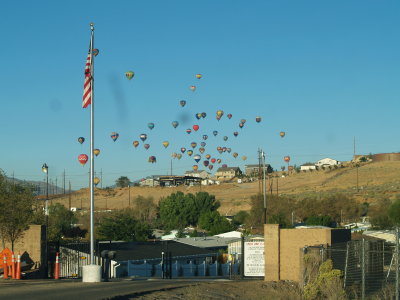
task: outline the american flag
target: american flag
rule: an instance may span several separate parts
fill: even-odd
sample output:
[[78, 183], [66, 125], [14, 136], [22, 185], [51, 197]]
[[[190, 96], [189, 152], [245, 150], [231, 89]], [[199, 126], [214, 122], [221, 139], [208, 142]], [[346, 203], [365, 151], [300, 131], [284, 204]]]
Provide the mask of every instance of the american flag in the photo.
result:
[[84, 87], [83, 98], [82, 107], [85, 108], [90, 104], [91, 104], [92, 93], [91, 78], [92, 80], [91, 67], [91, 56], [90, 49], [87, 57], [84, 75]]

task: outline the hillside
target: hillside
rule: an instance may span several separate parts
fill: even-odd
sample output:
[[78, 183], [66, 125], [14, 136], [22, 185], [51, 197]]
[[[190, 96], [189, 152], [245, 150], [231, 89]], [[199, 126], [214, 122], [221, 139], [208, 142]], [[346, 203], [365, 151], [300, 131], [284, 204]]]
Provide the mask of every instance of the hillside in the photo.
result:
[[[358, 181], [359, 191], [357, 191], [357, 168], [349, 166], [344, 168], [306, 172], [294, 173], [286, 177], [276, 177], [272, 178], [273, 193], [275, 193], [278, 186], [279, 195], [290, 194], [300, 197], [308, 194], [340, 192], [354, 197], [361, 202], [373, 202], [379, 197], [388, 197], [393, 198], [395, 194], [400, 193], [400, 161], [369, 162], [358, 168]], [[220, 213], [232, 215], [241, 210], [250, 210], [250, 197], [259, 192], [259, 182], [240, 183], [224, 183], [220, 185], [203, 186], [157, 187], [130, 187], [130, 198], [132, 204], [134, 198], [140, 195], [144, 197], [152, 197], [156, 203], [163, 197], [167, 196], [174, 192], [181, 191], [185, 193], [195, 193], [201, 191], [205, 191], [216, 196], [221, 203]], [[128, 188], [118, 188], [114, 189], [95, 189], [95, 203], [96, 209], [121, 209], [129, 206], [129, 193]], [[89, 189], [82, 189], [71, 194], [71, 206], [85, 209], [89, 208]], [[53, 198], [53, 201], [68, 206], [69, 200], [68, 194]]]

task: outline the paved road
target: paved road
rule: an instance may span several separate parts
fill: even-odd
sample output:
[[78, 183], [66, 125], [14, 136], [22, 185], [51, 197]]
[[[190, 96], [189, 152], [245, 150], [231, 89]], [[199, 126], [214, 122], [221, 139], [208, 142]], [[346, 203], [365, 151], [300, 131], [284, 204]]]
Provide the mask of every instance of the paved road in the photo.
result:
[[57, 281], [51, 280], [30, 280], [14, 281], [0, 280], [0, 299], [16, 299], [20, 300], [27, 299], [33, 300], [40, 299], [61, 299], [66, 300], [73, 299], [77, 300], [86, 299], [112, 299], [119, 296], [118, 300], [129, 299], [129, 295], [151, 291], [187, 286], [191, 285], [199, 281], [189, 280], [125, 280], [96, 283], [85, 283], [75, 280], [61, 280]]

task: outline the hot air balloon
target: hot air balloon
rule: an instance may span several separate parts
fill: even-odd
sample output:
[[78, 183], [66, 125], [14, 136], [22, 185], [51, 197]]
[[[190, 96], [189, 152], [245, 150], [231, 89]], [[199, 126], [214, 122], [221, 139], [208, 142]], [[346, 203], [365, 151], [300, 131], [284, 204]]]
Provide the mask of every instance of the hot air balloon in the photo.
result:
[[201, 160], [201, 156], [199, 155], [195, 155], [193, 158], [196, 162], [197, 163]]
[[184, 107], [186, 104], [186, 100], [181, 100], [180, 103], [181, 107]]
[[232, 134], [236, 137], [238, 136], [238, 132], [237, 131]]
[[139, 142], [135, 140], [134, 142], [133, 140], [133, 146], [136, 148], [139, 144]]
[[98, 49], [94, 49], [92, 50], [93, 56], [97, 57], [96, 56], [99, 54], [99, 50]]
[[192, 156], [193, 152], [192, 150], [188, 150], [187, 153], [189, 156]]
[[202, 142], [200, 143], [201, 147], [205, 147], [206, 145], [206, 143], [204, 142]]
[[197, 74], [195, 75], [197, 79], [201, 79], [202, 78], [202, 74]]
[[196, 142], [192, 142], [191, 145], [192, 148], [194, 149], [197, 145], [197, 143]]
[[284, 156], [284, 161], [288, 163], [289, 163], [290, 159], [290, 156]]
[[245, 160], [243, 161], [247, 160], [247, 156], [242, 156], [242, 160]]
[[225, 135], [223, 138], [224, 141], [227, 141], [228, 139], [227, 135], [226, 137]]
[[165, 141], [162, 143], [165, 148], [167, 148], [169, 146], [169, 142], [167, 141]]
[[261, 122], [262, 118], [259, 116], [256, 117], [256, 121], [257, 123]]
[[182, 155], [183, 154], [178, 153], [177, 156], [178, 159], [181, 159]]
[[135, 75], [133, 71], [127, 71], [125, 74], [126, 78], [129, 80], [131, 80], [134, 76]]
[[195, 172], [196, 171], [198, 170], [198, 165], [193, 165], [192, 168]]
[[78, 141], [81, 145], [85, 140], [85, 138], [83, 137], [79, 137], [78, 140]]
[[177, 153], [175, 152], [174, 151], [171, 155], [171, 157], [176, 158], [177, 157]]
[[189, 134], [190, 134], [192, 130], [189, 128], [187, 130], [186, 128], [186, 133]]
[[216, 131], [213, 131], [213, 135], [216, 136], [218, 135], [218, 131], [214, 130]]
[[217, 159], [217, 163], [219, 164], [223, 161], [221, 159]]
[[155, 125], [153, 124], [155, 123], [148, 123], [148, 127], [151, 131], [153, 129]]
[[198, 120], [202, 117], [201, 113], [196, 113], [195, 116]]
[[202, 118], [206, 118], [207, 114], [204, 112], [201, 113]]
[[213, 164], [217, 161], [216, 160], [215, 158], [212, 158], [211, 161]]
[[203, 161], [203, 164], [206, 168], [209, 164], [209, 161], [208, 160], [204, 160], [206, 161]]
[[228, 167], [227, 164], [222, 164], [221, 168], [222, 167], [223, 168], [227, 168]]
[[149, 163], [156, 163], [156, 157], [154, 156], [150, 156], [148, 160]]
[[227, 151], [227, 147], [223, 147], [222, 149], [224, 153], [225, 152]]
[[191, 87], [190, 85], [190, 90], [192, 90], [194, 92], [196, 90], [196, 86], [192, 85]]
[[100, 179], [98, 177], [94, 177], [93, 181], [96, 187], [100, 182]]
[[238, 154], [238, 153], [235, 152], [232, 154], [234, 158], [237, 158]]
[[206, 154], [205, 156], [207, 160], [210, 159], [211, 155], [210, 154]]
[[173, 121], [172, 124], [172, 125], [175, 129], [179, 124], [179, 122], [177, 121]]
[[212, 170], [213, 169], [213, 165], [211, 164], [208, 166], [209, 170]]
[[228, 113], [230, 114], [227, 114], [228, 119], [231, 119], [232, 118], [232, 114]]
[[118, 139], [119, 135], [118, 133], [114, 132], [112, 132], [111, 137], [112, 138], [114, 142]]
[[144, 142], [147, 138], [147, 134], [141, 134], [140, 137], [140, 139]]
[[147, 151], [150, 147], [150, 145], [148, 144], [144, 144], [144, 147]]
[[199, 151], [202, 155], [205, 151], [205, 148], [201, 147], [200, 149], [199, 147]]
[[78, 160], [83, 167], [87, 162], [88, 160], [88, 156], [85, 154], [81, 154], [78, 156]]
[[226, 150], [229, 154], [231, 152], [231, 148], [226, 148]]
[[186, 149], [187, 148], [183, 147], [180, 149], [183, 154], [186, 150]]
[[285, 136], [285, 132], [281, 131], [280, 134], [281, 137], [283, 138]]
[[240, 128], [243, 128], [244, 124], [245, 123], [240, 122], [239, 125]]
[[218, 121], [222, 118], [221, 117], [217, 115], [216, 118]]
[[222, 117], [224, 113], [223, 110], [218, 110], [216, 113], [217, 116]]
[[241, 119], [240, 122], [241, 123], [245, 124], [246, 123], [246, 119]]
[[194, 125], [191, 127], [195, 130], [193, 131], [198, 131], [199, 127], [199, 125]]
[[203, 140], [207, 140], [208, 139], [208, 135], [204, 135], [202, 136]]
[[96, 156], [98, 156], [100, 153], [100, 149], [94, 149], [93, 152], [95, 155]]

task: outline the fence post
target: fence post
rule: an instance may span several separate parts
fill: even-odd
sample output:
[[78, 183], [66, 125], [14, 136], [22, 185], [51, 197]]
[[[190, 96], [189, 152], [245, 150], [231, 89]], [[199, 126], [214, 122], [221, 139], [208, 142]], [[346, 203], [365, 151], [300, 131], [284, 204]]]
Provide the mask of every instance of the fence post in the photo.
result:
[[349, 252], [349, 242], [347, 242], [346, 245], [346, 253], [345, 262], [344, 279], [344, 288], [346, 288], [346, 283], [348, 270], [348, 266]]
[[362, 251], [361, 256], [362, 254], [361, 260], [361, 264], [362, 278], [361, 290], [362, 288], [361, 295], [361, 299], [364, 300], [365, 300], [365, 270], [366, 272], [365, 263], [365, 240], [363, 237], [362, 242]]
[[241, 237], [241, 249], [240, 266], [240, 271], [241, 279], [244, 279], [244, 266], [245, 252], [244, 247], [245, 249], [245, 239], [243, 235]]
[[399, 300], [399, 229], [400, 228], [396, 227], [396, 232], [395, 230], [396, 236], [395, 235], [396, 246], [396, 250], [395, 248], [396, 254], [395, 253], [396, 258], [396, 285], [395, 289], [396, 295], [396, 300]]

